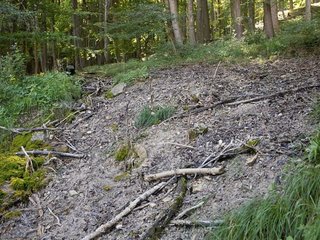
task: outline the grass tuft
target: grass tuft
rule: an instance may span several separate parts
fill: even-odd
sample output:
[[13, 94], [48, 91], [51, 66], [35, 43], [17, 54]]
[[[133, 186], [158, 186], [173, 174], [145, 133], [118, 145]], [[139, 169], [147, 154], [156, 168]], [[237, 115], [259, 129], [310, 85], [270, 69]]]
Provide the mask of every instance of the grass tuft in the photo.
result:
[[144, 107], [140, 113], [137, 116], [135, 120], [135, 126], [138, 128], [142, 128], [149, 127], [153, 125], [157, 124], [169, 118], [175, 113], [175, 109], [172, 107], [167, 106], [163, 107], [159, 106], [158, 107], [152, 108], [148, 107]]

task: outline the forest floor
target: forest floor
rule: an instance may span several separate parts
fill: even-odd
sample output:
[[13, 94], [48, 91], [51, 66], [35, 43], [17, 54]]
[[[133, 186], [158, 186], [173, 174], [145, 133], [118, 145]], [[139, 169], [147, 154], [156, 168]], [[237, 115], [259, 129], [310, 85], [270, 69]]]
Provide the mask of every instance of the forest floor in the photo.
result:
[[[73, 122], [64, 126], [64, 131], [55, 133], [55, 138], [64, 143], [69, 142], [80, 152], [87, 156], [80, 159], [56, 159], [51, 161], [50, 183], [37, 194], [41, 211], [31, 202], [25, 206], [18, 206], [22, 211], [21, 217], [0, 224], [0, 239], [80, 239], [114, 217], [131, 201], [157, 183], [143, 180], [143, 175], [181, 168], [197, 167], [210, 155], [218, 152], [230, 143], [244, 143], [258, 139], [256, 162], [251, 167], [245, 162], [255, 154], [239, 154], [215, 163], [215, 167], [224, 165], [226, 172], [217, 176], [188, 176], [188, 190], [180, 211], [204, 202], [187, 220], [207, 220], [220, 219], [222, 214], [243, 204], [258, 196], [264, 196], [270, 188], [271, 184], [282, 184], [281, 177], [287, 163], [300, 157], [314, 127], [309, 114], [318, 93], [318, 88], [307, 89], [245, 104], [230, 105], [225, 104], [197, 113], [191, 112], [184, 117], [173, 118], [154, 126], [140, 130], [134, 127], [135, 117], [143, 107], [149, 105], [176, 106], [178, 114], [197, 105], [208, 106], [225, 99], [236, 97], [240, 100], [267, 95], [289, 89], [319, 84], [320, 76], [319, 57], [285, 59], [262, 63], [240, 64], [197, 64], [154, 71], [147, 80], [126, 88], [125, 92], [111, 99], [106, 99], [102, 91], [94, 92], [83, 100], [86, 108], [77, 115]], [[162, 190], [151, 196], [136, 209], [120, 221], [113, 229], [102, 235], [100, 239], [140, 239], [142, 234], [153, 224], [159, 214], [169, 207], [175, 198], [174, 184], [169, 184]], [[167, 226], [161, 239], [203, 239], [210, 229], [201, 227]], [[134, 161], [116, 162], [113, 154], [117, 147], [128, 139], [148, 155], [140, 159], [143, 163], [135, 166]], [[111, 87], [111, 79], [92, 76], [87, 78], [86, 87], [106, 89]], [[190, 141], [187, 131], [198, 127], [208, 128], [208, 132]], [[123, 174], [128, 168], [132, 168], [130, 176]]]

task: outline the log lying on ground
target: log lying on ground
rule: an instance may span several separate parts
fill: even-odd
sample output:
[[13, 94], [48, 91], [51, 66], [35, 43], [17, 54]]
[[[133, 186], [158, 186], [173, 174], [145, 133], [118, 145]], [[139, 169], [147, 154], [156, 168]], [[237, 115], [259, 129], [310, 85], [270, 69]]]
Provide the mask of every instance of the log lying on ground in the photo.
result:
[[[54, 151], [40, 150], [33, 150], [31, 151], [26, 151], [27, 154], [34, 155], [52, 155], [62, 157], [78, 158], [82, 158], [86, 156], [83, 154], [77, 154], [61, 152]], [[26, 154], [23, 152], [16, 152], [16, 155], [20, 156]]]
[[172, 220], [170, 223], [170, 225], [177, 226], [181, 226], [186, 227], [184, 226], [197, 227], [216, 227], [222, 224], [223, 224], [223, 220], [217, 220], [213, 221], [205, 220], [197, 220], [193, 221], [189, 220]]
[[205, 175], [218, 175], [223, 173], [224, 172], [224, 168], [222, 167], [217, 167], [215, 168], [193, 168], [179, 169], [161, 172], [161, 173], [147, 175], [143, 178], [147, 181], [151, 181], [156, 180], [167, 177], [182, 175], [198, 174]]
[[187, 181], [185, 177], [181, 177], [179, 181], [177, 189], [178, 195], [175, 199], [173, 204], [167, 209], [160, 214], [160, 215], [150, 228], [146, 231], [140, 239], [142, 240], [151, 239], [160, 239], [160, 237], [163, 231], [177, 213], [183, 204], [183, 200], [186, 194], [187, 188]]
[[167, 185], [170, 181], [171, 180], [168, 181], [159, 183], [152, 188], [148, 190], [142, 194], [138, 196], [135, 200], [130, 203], [128, 207], [127, 207], [112, 219], [106, 223], [97, 228], [95, 231], [82, 238], [82, 240], [90, 240], [95, 238], [101, 235], [111, 228], [119, 221], [124, 217], [130, 213], [134, 208], [142, 202], [144, 201], [150, 196]]

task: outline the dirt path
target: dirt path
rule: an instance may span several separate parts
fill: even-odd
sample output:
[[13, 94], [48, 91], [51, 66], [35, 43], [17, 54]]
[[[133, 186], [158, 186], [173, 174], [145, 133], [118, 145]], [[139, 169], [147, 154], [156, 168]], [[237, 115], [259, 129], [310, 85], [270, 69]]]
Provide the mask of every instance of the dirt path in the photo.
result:
[[[217, 65], [196, 65], [156, 71], [152, 74], [148, 80], [127, 88], [126, 92], [108, 101], [102, 96], [92, 96], [91, 109], [83, 112], [57, 137], [64, 142], [69, 141], [80, 151], [87, 154], [87, 158], [56, 161], [50, 166], [57, 171], [51, 173], [52, 179], [47, 187], [39, 193], [41, 205], [45, 213], [39, 218], [39, 213], [31, 203], [27, 206], [19, 206], [19, 208], [34, 208], [23, 212], [21, 218], [3, 223], [0, 228], [0, 239], [80, 239], [116, 215], [123, 206], [143, 192], [152, 187], [154, 183], [148, 184], [142, 180], [141, 175], [178, 168], [197, 166], [216, 149], [219, 143], [228, 144], [231, 140], [244, 142], [254, 139], [261, 140], [257, 147], [260, 152], [256, 164], [250, 167], [244, 164], [250, 155], [242, 154], [217, 164], [226, 166], [226, 172], [220, 176], [191, 178], [188, 181], [189, 189], [182, 208], [185, 209], [204, 201], [204, 206], [186, 219], [193, 220], [208, 220], [219, 217], [223, 213], [267, 192], [271, 183], [281, 184], [281, 171], [285, 163], [301, 154], [301, 150], [313, 128], [312, 124], [308, 116], [311, 110], [312, 102], [317, 95], [318, 88], [257, 102], [235, 106], [222, 106], [180, 119], [174, 119], [141, 131], [134, 128], [134, 118], [144, 105], [150, 104], [151, 95], [154, 105], [174, 105], [180, 113], [188, 106], [196, 105], [195, 100], [199, 100], [198, 104], [206, 106], [223, 99], [239, 96], [245, 98], [264, 95], [287, 89], [320, 83], [319, 58], [284, 60], [261, 64], [251, 64], [246, 66], [221, 64], [214, 78]], [[169, 191], [174, 185], [170, 185], [156, 195], [149, 198], [149, 205], [133, 212], [122, 220], [114, 229], [100, 239], [138, 239], [154, 221], [160, 212], [172, 203], [174, 191]], [[115, 176], [123, 173], [128, 166], [116, 162], [112, 154], [118, 145], [128, 137], [147, 151], [147, 158], [140, 167], [134, 168], [130, 176], [120, 181], [115, 181]], [[207, 231], [203, 228], [168, 227], [161, 239], [203, 239]], [[200, 136], [192, 141], [188, 141], [188, 130], [198, 126], [208, 127], [208, 133]], [[179, 147], [170, 143], [190, 145], [195, 149]], [[107, 79], [99, 84], [110, 85]], [[60, 224], [49, 209], [59, 218]], [[88, 85], [98, 84], [93, 82]]]

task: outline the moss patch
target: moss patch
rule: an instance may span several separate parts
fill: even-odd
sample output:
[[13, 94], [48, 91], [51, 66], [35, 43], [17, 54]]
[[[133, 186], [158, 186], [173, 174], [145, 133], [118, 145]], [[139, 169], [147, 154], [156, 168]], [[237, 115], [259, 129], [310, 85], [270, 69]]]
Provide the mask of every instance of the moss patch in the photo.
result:
[[130, 174], [128, 172], [124, 172], [122, 173], [121, 173], [117, 175], [114, 177], [114, 181], [116, 181], [117, 182], [122, 181], [129, 178]]
[[45, 179], [46, 175], [45, 169], [40, 169], [46, 159], [39, 157], [33, 159], [33, 166], [35, 171], [32, 173], [25, 171], [26, 159], [21, 157], [8, 155], [9, 154], [0, 154], [0, 213], [4, 212], [7, 208], [11, 207], [15, 203], [21, 201], [26, 201], [33, 192], [37, 191], [46, 185]]
[[5, 213], [3, 217], [4, 217], [4, 219], [8, 220], [19, 217], [21, 216], [21, 212], [19, 211], [9, 211]]
[[32, 141], [32, 133], [22, 133], [24, 134], [20, 134], [14, 137], [10, 146], [10, 152], [16, 152], [21, 151], [21, 146], [22, 146], [27, 150], [29, 150], [49, 148], [49, 145], [40, 140], [36, 140]]

